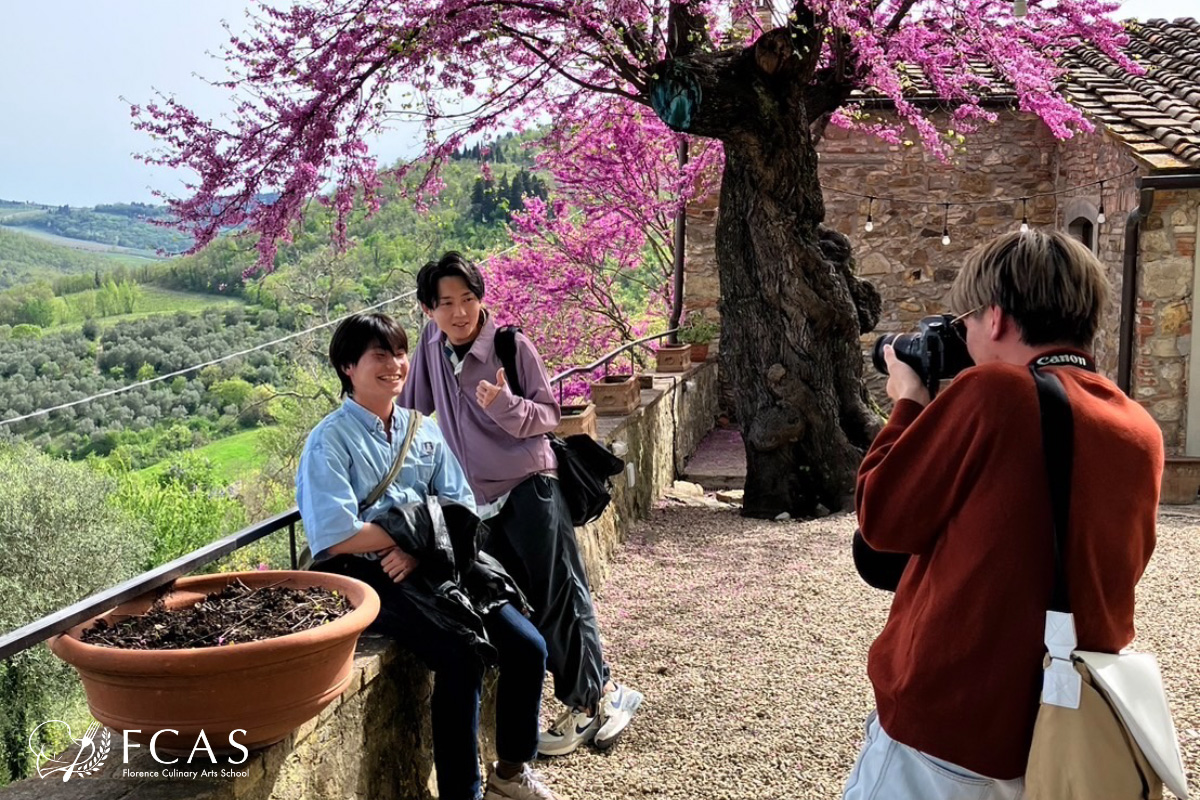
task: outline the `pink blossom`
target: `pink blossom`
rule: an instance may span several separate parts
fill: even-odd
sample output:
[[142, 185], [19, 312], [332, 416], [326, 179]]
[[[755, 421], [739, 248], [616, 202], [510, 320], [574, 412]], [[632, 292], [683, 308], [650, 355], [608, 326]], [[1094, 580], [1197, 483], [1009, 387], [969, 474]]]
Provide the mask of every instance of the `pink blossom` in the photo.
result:
[[[224, 230], [241, 227], [258, 234], [259, 264], [268, 270], [308, 197], [333, 189], [334, 240], [344, 242], [346, 219], [357, 197], [374, 209], [379, 177], [363, 141], [395, 118], [419, 119], [424, 125], [424, 157], [398, 167], [399, 174], [419, 174], [417, 193], [436, 191], [440, 165], [464, 142], [553, 122], [546, 139], [552, 154], [541, 165], [560, 176], [573, 231], [555, 214], [522, 222], [521, 235], [537, 238], [544, 254], [530, 259], [549, 268], [549, 251], [592, 269], [627, 269], [640, 232], [647, 249], [658, 245], [652, 230], [663, 230], [692, 182], [720, 161], [719, 148], [692, 147], [706, 155], [682, 173], [669, 157], [676, 140], [647, 110], [652, 86], [666, 63], [702, 57], [716, 48], [744, 46], [731, 37], [727, 0], [311, 0], [290, 7], [259, 3], [247, 34], [231, 38], [222, 56], [228, 74], [214, 84], [231, 92], [233, 111], [219, 121], [203, 119], [170, 94], [130, 107], [137, 128], [153, 136], [159, 147], [141, 157], [148, 163], [186, 169], [198, 176], [187, 199], [167, 198], [181, 225], [194, 236], [198, 250]], [[1015, 18], [1012, 3], [993, 0], [885, 0], [807, 0], [784, 22], [800, 56], [814, 53], [821, 85], [839, 98], [855, 88], [891, 101], [901, 122], [883, 123], [867, 107], [848, 101], [832, 118], [836, 124], [861, 128], [896, 142], [914, 134], [935, 153], [948, 158], [956, 142], [905, 94], [914, 81], [925, 82], [954, 110], [956, 131], [970, 131], [993, 116], [980, 102], [986, 90], [1008, 92], [1061, 138], [1092, 128], [1081, 111], [1058, 94], [1060, 54], [1084, 40], [1134, 73], [1142, 70], [1118, 50], [1126, 39], [1121, 25], [1108, 17], [1119, 5], [1112, 0], [1030, 0], [1027, 17]], [[580, 213], [593, 181], [609, 206]], [[559, 278], [581, 297], [590, 290], [581, 272]], [[755, 3], [737, 0], [732, 18], [744, 18]], [[567, 234], [580, 237], [570, 246], [558, 245]], [[762, 29], [752, 21], [750, 39]]]

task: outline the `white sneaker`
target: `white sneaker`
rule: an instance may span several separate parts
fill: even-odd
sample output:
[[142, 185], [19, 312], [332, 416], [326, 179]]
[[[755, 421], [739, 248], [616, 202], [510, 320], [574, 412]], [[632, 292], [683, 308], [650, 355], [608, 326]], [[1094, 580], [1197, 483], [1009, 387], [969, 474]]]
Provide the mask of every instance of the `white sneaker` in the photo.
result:
[[605, 694], [601, 703], [599, 715], [601, 724], [594, 737], [594, 745], [602, 750], [612, 747], [627, 728], [644, 699], [641, 693], [618, 684], [616, 689]]
[[484, 796], [484, 800], [559, 800], [556, 796], [526, 764], [522, 772], [510, 779], [502, 779], [496, 774], [494, 764], [487, 783], [487, 790]]
[[539, 734], [538, 753], [547, 756], [556, 756], [569, 754], [581, 745], [591, 741], [595, 736], [599, 726], [598, 717], [590, 715], [583, 711], [565, 708], [549, 729]]

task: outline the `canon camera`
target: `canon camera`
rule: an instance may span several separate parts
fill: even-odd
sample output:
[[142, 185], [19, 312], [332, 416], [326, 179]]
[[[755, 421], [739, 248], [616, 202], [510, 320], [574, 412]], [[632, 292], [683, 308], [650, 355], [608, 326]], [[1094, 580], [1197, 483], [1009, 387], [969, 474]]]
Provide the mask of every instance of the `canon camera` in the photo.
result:
[[964, 330], [952, 315], [933, 315], [922, 318], [918, 324], [919, 329], [917, 333], [886, 334], [879, 337], [875, 344], [873, 352], [873, 363], [879, 373], [887, 375], [888, 371], [883, 352], [885, 345], [892, 345], [897, 358], [912, 367], [920, 377], [932, 396], [936, 394], [939, 381], [954, 376], [974, 363], [967, 350]]

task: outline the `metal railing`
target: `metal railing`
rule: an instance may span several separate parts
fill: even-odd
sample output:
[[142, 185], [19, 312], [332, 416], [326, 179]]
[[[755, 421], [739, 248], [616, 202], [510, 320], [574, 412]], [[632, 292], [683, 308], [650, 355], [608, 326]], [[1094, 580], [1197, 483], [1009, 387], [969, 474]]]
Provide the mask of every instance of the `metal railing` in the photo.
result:
[[[120, 604], [154, 590], [286, 527], [289, 532], [291, 563], [293, 570], [298, 566], [296, 523], [300, 521], [299, 509], [293, 508], [252, 525], [161, 566], [90, 596], [0, 637], [0, 661], [32, 647]], [[606, 354], [590, 364], [571, 368], [554, 376], [550, 382], [559, 386], [560, 404], [565, 379], [574, 375], [588, 373], [607, 366], [619, 355], [635, 347], [677, 333], [677, 328], [630, 342]]]
[[163, 586], [193, 571], [286, 527], [289, 531], [292, 567], [297, 567], [297, 557], [295, 524], [300, 520], [298, 509], [294, 507], [288, 511], [276, 515], [209, 544], [197, 550], [115, 586], [97, 593], [0, 637], [0, 660], [13, 656], [116, 606]]
[[590, 364], [571, 368], [555, 375], [551, 380], [551, 386], [557, 384], [559, 389], [559, 401], [561, 406], [563, 399], [564, 383], [565, 379], [574, 375], [590, 373], [601, 367], [605, 367], [605, 376], [608, 376], [608, 366], [617, 356], [638, 346], [644, 346], [648, 342], [676, 334], [680, 328], [673, 328], [661, 333], [651, 335], [628, 343], [606, 354]]

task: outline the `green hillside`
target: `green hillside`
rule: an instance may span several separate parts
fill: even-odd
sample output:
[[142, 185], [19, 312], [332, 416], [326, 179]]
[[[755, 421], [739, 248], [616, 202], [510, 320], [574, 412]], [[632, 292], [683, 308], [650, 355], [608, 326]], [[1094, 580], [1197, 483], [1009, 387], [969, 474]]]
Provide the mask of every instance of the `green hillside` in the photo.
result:
[[[181, 312], [197, 314], [209, 308], [222, 309], [244, 306], [246, 301], [239, 297], [225, 297], [166, 289], [150, 285], [141, 285], [138, 290], [132, 312], [96, 318], [102, 330], [115, 324], [163, 314]], [[71, 331], [82, 329], [83, 320], [74, 319], [46, 328], [44, 332]], [[90, 293], [81, 293], [68, 296], [68, 304], [77, 299]]]
[[149, 220], [163, 218], [167, 212], [166, 207], [139, 203], [113, 203], [84, 208], [41, 206], [0, 201], [0, 224], [34, 229], [68, 239], [133, 249], [152, 253], [159, 250], [176, 253], [186, 250], [192, 243], [191, 237], [178, 231], [153, 224]]
[[105, 272], [122, 263], [133, 263], [138, 260], [78, 251], [42, 240], [38, 238], [0, 227], [0, 289], [7, 288], [39, 278], [51, 279], [65, 274], [79, 274], [98, 271]]
[[[267, 458], [266, 452], [261, 448], [261, 440], [267, 428], [257, 428], [227, 436], [190, 451], [212, 463], [215, 477], [225, 486], [241, 478], [260, 469], [266, 464]], [[149, 478], [156, 478], [168, 468], [171, 459], [165, 459], [149, 467], [140, 470], [139, 474]]]

